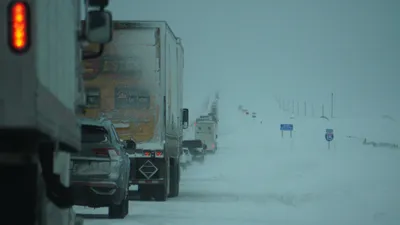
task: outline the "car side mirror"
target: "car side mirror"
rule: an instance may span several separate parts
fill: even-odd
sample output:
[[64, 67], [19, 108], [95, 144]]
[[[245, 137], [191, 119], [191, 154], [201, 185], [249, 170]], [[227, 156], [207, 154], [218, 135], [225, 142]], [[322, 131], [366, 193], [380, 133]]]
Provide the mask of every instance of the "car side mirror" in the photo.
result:
[[136, 143], [132, 140], [127, 140], [126, 142], [125, 140], [126, 146], [127, 149], [131, 149], [135, 150], [136, 148]]
[[112, 16], [111, 12], [107, 11], [89, 11], [85, 23], [85, 34], [86, 40], [90, 43], [105, 44], [109, 43], [112, 39], [113, 30], [112, 27]]
[[187, 129], [189, 125], [189, 109], [185, 108], [182, 111], [182, 123], [183, 129]]

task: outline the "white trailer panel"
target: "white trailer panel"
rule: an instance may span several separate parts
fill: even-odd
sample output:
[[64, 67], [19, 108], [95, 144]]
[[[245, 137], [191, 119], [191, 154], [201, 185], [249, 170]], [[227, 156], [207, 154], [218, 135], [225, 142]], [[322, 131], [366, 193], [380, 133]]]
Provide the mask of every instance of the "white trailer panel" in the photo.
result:
[[[64, 144], [72, 149], [78, 149], [80, 145], [80, 132], [75, 119], [75, 108], [79, 94], [79, 54], [77, 46], [77, 33], [79, 18], [77, 1], [73, 0], [58, 1], [50, 0], [33, 1], [26, 1], [30, 7], [31, 45], [29, 51], [23, 54], [15, 54], [8, 46], [7, 34], [0, 36], [0, 42], [4, 45], [0, 55], [1, 76], [0, 91], [0, 129], [5, 132], [12, 130], [24, 130], [38, 133]], [[8, 18], [4, 15], [0, 20], [0, 25], [3, 31], [7, 31], [8, 25]], [[0, 7], [6, 10], [10, 1], [0, 1]]]

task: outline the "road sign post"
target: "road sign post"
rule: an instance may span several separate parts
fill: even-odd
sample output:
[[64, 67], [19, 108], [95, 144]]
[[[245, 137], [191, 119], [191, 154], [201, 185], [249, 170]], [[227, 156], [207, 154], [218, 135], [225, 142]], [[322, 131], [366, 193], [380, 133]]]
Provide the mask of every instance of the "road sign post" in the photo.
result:
[[289, 131], [290, 133], [290, 138], [292, 138], [293, 124], [281, 124], [280, 127], [281, 135], [283, 139], [284, 135], [284, 131]]
[[328, 143], [328, 149], [330, 149], [330, 145], [331, 141], [335, 140], [334, 139], [334, 133], [333, 129], [326, 129], [325, 138], [325, 139]]

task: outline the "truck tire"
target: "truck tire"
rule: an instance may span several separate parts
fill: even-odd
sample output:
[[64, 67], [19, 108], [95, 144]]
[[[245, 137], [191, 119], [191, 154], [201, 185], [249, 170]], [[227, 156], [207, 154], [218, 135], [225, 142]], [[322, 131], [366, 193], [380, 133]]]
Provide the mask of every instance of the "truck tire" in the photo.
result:
[[155, 201], [166, 201], [167, 199], [167, 188], [165, 184], [160, 184], [162, 185], [158, 185], [154, 187], [153, 198], [154, 196]]
[[108, 217], [111, 219], [122, 219], [126, 217], [127, 214], [128, 216], [129, 210], [129, 204], [128, 193], [129, 189], [128, 188], [124, 191], [124, 195], [123, 199], [119, 205], [115, 204], [110, 205], [108, 209]]
[[169, 197], [176, 197], [179, 195], [180, 187], [179, 182], [180, 184], [180, 169], [178, 164], [174, 163], [171, 167], [170, 165], [170, 174], [169, 191], [170, 189]]

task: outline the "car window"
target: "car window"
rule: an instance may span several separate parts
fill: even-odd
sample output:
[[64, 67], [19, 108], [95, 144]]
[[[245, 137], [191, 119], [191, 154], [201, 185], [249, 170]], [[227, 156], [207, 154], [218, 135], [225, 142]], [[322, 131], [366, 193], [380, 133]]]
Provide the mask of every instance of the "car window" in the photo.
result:
[[110, 136], [105, 128], [100, 126], [86, 125], [82, 125], [81, 128], [81, 137], [82, 135], [81, 142], [84, 143], [101, 143], [110, 142]]

